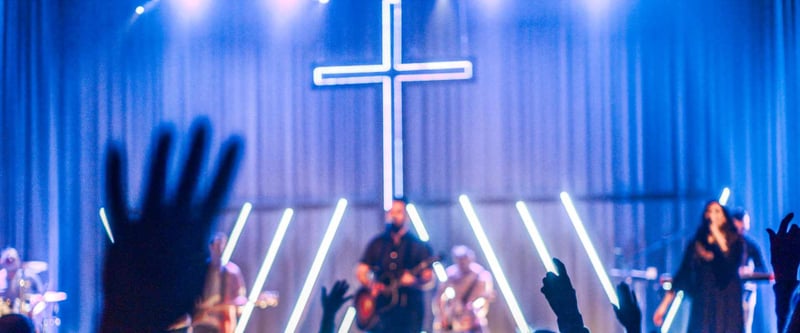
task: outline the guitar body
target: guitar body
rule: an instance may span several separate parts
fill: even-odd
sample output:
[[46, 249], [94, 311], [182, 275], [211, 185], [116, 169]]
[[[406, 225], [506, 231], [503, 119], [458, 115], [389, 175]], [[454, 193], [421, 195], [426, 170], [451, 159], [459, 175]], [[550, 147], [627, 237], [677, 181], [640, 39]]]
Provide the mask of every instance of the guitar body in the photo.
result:
[[369, 288], [361, 287], [355, 294], [353, 298], [354, 306], [356, 310], [356, 319], [355, 319], [357, 327], [361, 330], [368, 331], [375, 329], [378, 325], [380, 321], [378, 313], [378, 298], [373, 296]]

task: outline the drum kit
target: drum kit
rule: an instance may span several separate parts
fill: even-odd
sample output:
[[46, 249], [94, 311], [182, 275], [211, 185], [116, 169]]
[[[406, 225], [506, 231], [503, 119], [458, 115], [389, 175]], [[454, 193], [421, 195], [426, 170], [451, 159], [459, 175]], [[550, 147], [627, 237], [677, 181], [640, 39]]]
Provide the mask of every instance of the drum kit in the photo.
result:
[[7, 279], [5, 270], [0, 270], [0, 275], [4, 276], [4, 280], [18, 285], [3, 285], [0, 289], [0, 317], [11, 314], [20, 314], [29, 317], [35, 324], [38, 332], [49, 332], [62, 323], [58, 315], [59, 310], [58, 303], [67, 299], [67, 293], [58, 291], [47, 291], [41, 292], [36, 282], [41, 274], [47, 271], [48, 263], [41, 261], [29, 261], [23, 263], [17, 273], [23, 274], [19, 278]]

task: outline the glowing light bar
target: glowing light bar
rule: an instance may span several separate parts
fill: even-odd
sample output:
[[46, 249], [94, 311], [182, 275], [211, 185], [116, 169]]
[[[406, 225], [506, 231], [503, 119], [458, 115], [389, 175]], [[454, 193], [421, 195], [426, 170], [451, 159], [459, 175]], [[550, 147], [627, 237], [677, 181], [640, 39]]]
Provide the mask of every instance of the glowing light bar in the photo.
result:
[[569, 195], [565, 192], [561, 192], [560, 196], [563, 204], [577, 233], [579, 238], [585, 249], [593, 267], [610, 301], [615, 307], [619, 307], [619, 301], [615, 290], [590, 239], [576, 210]]
[[228, 263], [237, 244], [245, 224], [246, 224], [247, 220], [252, 209], [252, 204], [246, 201], [243, 205], [239, 215], [230, 236], [225, 248], [224, 249], [221, 258], [221, 264], [224, 265]]
[[408, 213], [411, 221], [419, 237], [419, 239], [425, 242], [429, 241], [429, 235], [416, 208], [413, 204], [409, 204], [405, 207]]
[[105, 211], [104, 208], [100, 208], [99, 213], [102, 223], [107, 234], [112, 244], [115, 242]]
[[525, 203], [521, 201], [517, 201], [516, 207], [540, 257], [547, 271], [558, 274], [552, 260], [552, 257], [547, 249], [545, 244]]
[[722, 192], [719, 198], [718, 202], [723, 206], [727, 205], [727, 203], [730, 197], [731, 192], [729, 188], [727, 187], [725, 187]]
[[663, 324], [661, 328], [661, 333], [667, 333], [670, 329], [672, 325], [677, 314], [679, 308], [682, 302], [683, 296], [684, 296], [683, 291], [678, 291], [668, 311], [665, 319]]
[[266, 255], [259, 270], [253, 286], [248, 297], [248, 302], [243, 309], [235, 330], [236, 333], [243, 333], [248, 323], [255, 305], [258, 299], [275, 260], [277, 253], [286, 234], [289, 225], [292, 219], [294, 212], [292, 208], [287, 208], [284, 212], [269, 247]]
[[338, 333], [345, 333], [349, 332], [350, 329], [355, 318], [356, 312], [355, 308], [351, 306], [347, 308], [347, 310], [339, 328]]
[[485, 233], [468, 197], [465, 195], [459, 195], [459, 201], [475, 234], [481, 248], [497, 280], [498, 286], [501, 291], [520, 332], [529, 332], [530, 328], [512, 291], [495, 253]]
[[435, 274], [440, 282], [445, 282], [448, 280], [445, 268], [444, 267], [441, 263], [437, 261], [432, 264], [432, 267]]
[[299, 323], [301, 317], [310, 296], [313, 287], [317, 279], [323, 263], [329, 249], [342, 219], [347, 203], [347, 199], [340, 199], [337, 204], [332, 218], [322, 240], [319, 248], [315, 256], [307, 277], [304, 283], [297, 301], [290, 317], [289, 322], [284, 332], [286, 333], [295, 332]]
[[[419, 237], [419, 239], [425, 242], [429, 241], [430, 237], [418, 212], [416, 208], [413, 204], [409, 203], [406, 207], [406, 210], [413, 225]], [[437, 261], [432, 264], [433, 268], [438, 280], [442, 282], [447, 281], [447, 276], [445, 271], [442, 265]], [[440, 269], [436, 270], [437, 265]]]
[[402, 86], [404, 82], [455, 80], [471, 79], [473, 75], [473, 64], [466, 60], [417, 63], [402, 63], [402, 6], [400, 0], [382, 0], [381, 11], [381, 64], [315, 67], [313, 71], [313, 81], [316, 86], [364, 84], [381, 84], [383, 97], [383, 173], [384, 209], [390, 209], [392, 196], [403, 196], [403, 153], [402, 108]]

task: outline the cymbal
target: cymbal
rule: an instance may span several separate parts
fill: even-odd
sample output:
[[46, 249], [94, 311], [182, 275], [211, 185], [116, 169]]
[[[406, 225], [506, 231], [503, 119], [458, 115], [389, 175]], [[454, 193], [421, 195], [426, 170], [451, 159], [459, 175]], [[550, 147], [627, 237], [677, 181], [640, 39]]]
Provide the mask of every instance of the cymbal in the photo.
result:
[[46, 262], [42, 261], [29, 261], [23, 263], [22, 267], [26, 270], [35, 274], [37, 274], [45, 271], [48, 269], [48, 265]]
[[63, 301], [67, 299], [67, 294], [64, 292], [50, 291], [48, 291], [44, 293], [43, 297], [43, 301], [52, 303], [53, 302], [58, 302]]
[[31, 303], [35, 303], [44, 302], [51, 303], [63, 301], [67, 299], [67, 294], [64, 292], [52, 291], [48, 291], [43, 294], [32, 294], [28, 295], [28, 299]]

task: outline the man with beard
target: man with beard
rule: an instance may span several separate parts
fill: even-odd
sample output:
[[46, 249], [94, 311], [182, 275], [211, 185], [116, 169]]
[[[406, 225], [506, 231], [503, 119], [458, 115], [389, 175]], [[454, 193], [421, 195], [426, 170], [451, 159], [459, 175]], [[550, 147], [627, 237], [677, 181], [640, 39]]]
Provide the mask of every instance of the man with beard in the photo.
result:
[[433, 274], [429, 266], [431, 255], [431, 248], [408, 231], [406, 207], [407, 201], [403, 198], [395, 198], [386, 216], [387, 223], [385, 232], [370, 241], [356, 269], [356, 277], [375, 300], [367, 305], [377, 316], [378, 322], [368, 328], [371, 332], [391, 333], [417, 333], [421, 331], [424, 315], [424, 296], [423, 289], [429, 287]]

